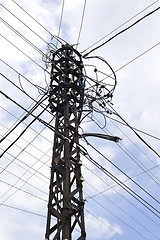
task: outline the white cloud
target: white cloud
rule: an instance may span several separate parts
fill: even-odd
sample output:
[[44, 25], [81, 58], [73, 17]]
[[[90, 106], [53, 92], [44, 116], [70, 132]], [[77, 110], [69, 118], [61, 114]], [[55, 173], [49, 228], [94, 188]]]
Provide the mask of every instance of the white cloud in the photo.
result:
[[117, 234], [122, 235], [123, 235], [122, 231], [118, 225], [114, 224], [113, 225], [105, 218], [97, 216], [97, 218], [95, 218], [91, 215], [88, 214], [86, 217], [86, 226], [88, 230], [87, 234], [87, 238], [91, 239], [101, 239], [108, 240], [110, 239]]

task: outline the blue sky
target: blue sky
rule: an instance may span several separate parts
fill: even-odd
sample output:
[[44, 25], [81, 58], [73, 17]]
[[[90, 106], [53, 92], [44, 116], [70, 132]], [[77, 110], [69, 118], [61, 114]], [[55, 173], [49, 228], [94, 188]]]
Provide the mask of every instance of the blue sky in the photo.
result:
[[[159, 42], [160, 30], [159, 26], [160, 18], [159, 11], [153, 14], [113, 40], [95, 51], [91, 55], [102, 56], [112, 67], [116, 73], [118, 83], [113, 95], [113, 107], [131, 126], [150, 134], [151, 136], [138, 132], [143, 139], [159, 154], [159, 142], [160, 132], [159, 125], [160, 111], [159, 106], [160, 72], [159, 63], [160, 47]], [[44, 239], [46, 223], [50, 168], [54, 133], [37, 121], [32, 124], [18, 141], [3, 156], [0, 161], [0, 239], [11, 240]], [[34, 99], [41, 99], [43, 92], [37, 89], [35, 85], [47, 90], [47, 85], [49, 81], [49, 74], [45, 72], [45, 64], [42, 59], [41, 53], [47, 51], [47, 43], [52, 41], [50, 33], [56, 36], [58, 32], [62, 5], [62, 1], [46, 0], [24, 1], [1, 0], [1, 32], [1, 44], [0, 53], [1, 57], [0, 66], [1, 70], [0, 83], [0, 90], [25, 108], [30, 110]], [[140, 203], [90, 162], [82, 156], [83, 165], [82, 170], [84, 178], [85, 217], [87, 240], [111, 240], [160, 239], [160, 223], [159, 218]], [[121, 119], [114, 114], [108, 116], [116, 120], [108, 118], [104, 129], [104, 119], [102, 115], [93, 113], [93, 122], [86, 118], [81, 126], [85, 132], [98, 132], [121, 137], [122, 141], [116, 143], [95, 138], [88, 138], [89, 143], [93, 146], [121, 170], [121, 173], [101, 155], [85, 142], [81, 142], [93, 159], [99, 163], [153, 207], [159, 211], [159, 192], [160, 182], [159, 167], [160, 161], [158, 156], [150, 149], [134, 134], [132, 130], [116, 121]], [[99, 0], [95, 1], [87, 0], [82, 29], [77, 50], [85, 53], [102, 43], [149, 12], [160, 6], [159, 1], [141, 0], [131, 0], [111, 1]], [[79, 32], [84, 3], [82, 0], [65, 0], [60, 36], [70, 44], [76, 44]], [[0, 94], [0, 139], [25, 115], [25, 111]], [[13, 131], [0, 145], [1, 154], [8, 147], [34, 118], [30, 116]], [[31, 46], [5, 25], [9, 24], [37, 47], [38, 51]], [[84, 64], [94, 64], [107, 74], [110, 74], [109, 69], [95, 61], [84, 60]], [[15, 2], [19, 4], [48, 30], [48, 32], [40, 26], [17, 6]], [[41, 116], [44, 121], [50, 121], [52, 117], [50, 113], [46, 112]], [[43, 109], [39, 106], [33, 114], [37, 115]], [[133, 179], [141, 188], [128, 179], [126, 175]], [[95, 45], [91, 46], [105, 36], [108, 36]], [[14, 17], [10, 12], [17, 16], [24, 24]], [[27, 93], [22, 93], [15, 85]], [[30, 95], [33, 99], [29, 98], [26, 94]], [[90, 69], [87, 73], [92, 74]], [[122, 27], [118, 27], [126, 22]]]

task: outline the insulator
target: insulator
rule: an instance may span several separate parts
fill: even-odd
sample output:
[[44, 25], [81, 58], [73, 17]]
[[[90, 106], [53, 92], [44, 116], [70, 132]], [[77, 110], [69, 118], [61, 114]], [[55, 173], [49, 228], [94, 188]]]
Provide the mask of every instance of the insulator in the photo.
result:
[[65, 94], [70, 96], [71, 94], [71, 92], [69, 91]]
[[69, 84], [73, 84], [74, 83], [73, 79], [70, 79]]
[[84, 180], [84, 178], [81, 174], [80, 179], [80, 181], [83, 182]]
[[64, 81], [62, 80], [61, 79], [59, 83], [61, 84], [64, 84]]
[[55, 106], [51, 103], [49, 103], [49, 107], [52, 108]]
[[58, 164], [60, 160], [60, 157], [58, 155], [54, 160], [55, 163]]
[[49, 98], [51, 99], [55, 99], [55, 95], [53, 95]]
[[79, 160], [78, 165], [82, 166], [82, 162], [83, 161]]

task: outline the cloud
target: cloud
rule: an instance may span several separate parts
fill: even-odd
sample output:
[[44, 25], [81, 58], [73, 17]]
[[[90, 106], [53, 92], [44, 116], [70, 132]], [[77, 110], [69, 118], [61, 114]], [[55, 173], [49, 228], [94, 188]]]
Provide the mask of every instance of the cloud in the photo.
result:
[[88, 230], [87, 234], [87, 238], [91, 239], [103, 239], [108, 240], [112, 238], [114, 236], [118, 234], [119, 235], [123, 235], [122, 231], [118, 225], [114, 224], [113, 225], [105, 218], [97, 216], [98, 220], [92, 216], [88, 214], [85, 221], [87, 230]]

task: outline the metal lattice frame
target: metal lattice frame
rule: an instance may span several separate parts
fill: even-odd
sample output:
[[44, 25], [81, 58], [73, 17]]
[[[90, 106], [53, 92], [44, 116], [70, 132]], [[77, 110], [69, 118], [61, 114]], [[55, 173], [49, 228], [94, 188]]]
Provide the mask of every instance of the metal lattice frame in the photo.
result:
[[83, 83], [83, 66], [80, 54], [69, 45], [65, 45], [53, 54], [51, 76], [49, 100], [51, 111], [56, 114], [55, 127], [56, 130], [54, 138], [53, 153], [51, 171], [50, 191], [49, 195], [48, 212], [46, 234], [46, 239], [61, 240], [71, 240], [75, 231], [75, 227], [78, 231], [76, 233], [76, 239], [81, 240], [85, 240], [86, 236], [84, 222], [84, 203], [82, 191], [82, 186], [83, 178], [81, 174], [81, 166], [78, 129], [83, 105], [84, 88]]

